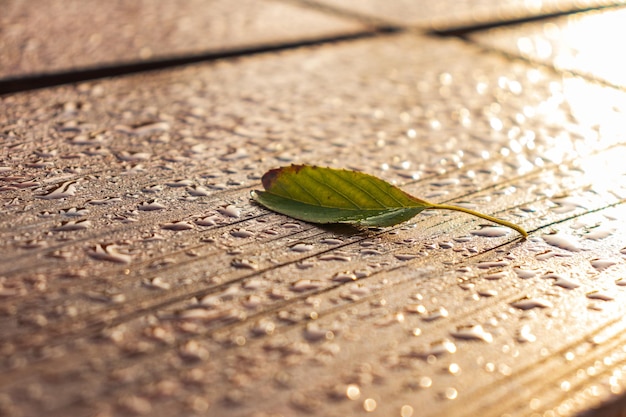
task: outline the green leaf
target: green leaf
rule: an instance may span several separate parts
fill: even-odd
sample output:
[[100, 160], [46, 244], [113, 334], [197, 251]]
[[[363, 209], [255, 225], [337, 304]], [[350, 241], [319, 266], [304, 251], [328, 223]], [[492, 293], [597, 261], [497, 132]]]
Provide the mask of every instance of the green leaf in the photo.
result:
[[378, 227], [392, 226], [410, 219], [425, 209], [440, 209], [461, 211], [513, 229], [526, 237], [526, 231], [516, 224], [489, 216], [466, 208], [449, 205], [432, 203], [419, 199], [380, 179], [367, 174], [353, 171], [303, 165], [293, 165], [270, 170], [263, 175], [262, 182], [266, 191], [255, 191], [251, 193], [254, 200], [273, 211], [301, 220], [314, 223], [347, 223]]

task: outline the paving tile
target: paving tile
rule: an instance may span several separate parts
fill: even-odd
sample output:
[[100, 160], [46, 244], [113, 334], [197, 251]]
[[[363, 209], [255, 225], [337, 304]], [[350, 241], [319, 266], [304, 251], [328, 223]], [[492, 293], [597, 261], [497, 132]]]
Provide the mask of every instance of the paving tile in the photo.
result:
[[600, 11], [576, 14], [548, 20], [500, 28], [471, 34], [471, 39], [490, 48], [498, 49], [512, 55], [518, 55], [527, 59], [552, 66], [560, 70], [573, 72], [621, 87], [626, 87], [626, 68], [620, 56], [615, 54], [609, 46], [616, 40], [626, 36], [626, 30], [623, 23], [626, 18], [626, 9], [619, 8]]
[[9, 0], [3, 2], [0, 20], [0, 79], [20, 76], [89, 68], [209, 53], [344, 35], [364, 30], [355, 22], [285, 2], [244, 0], [235, 3], [225, 0], [164, 1], [160, 0], [122, 1], [73, 0], [31, 1]]
[[528, 18], [548, 14], [567, 12], [624, 3], [623, 1], [597, 0], [578, 1], [568, 0], [543, 0], [535, 1], [513, 0], [501, 1], [485, 0], [475, 1], [471, 0], [457, 1], [416, 2], [409, 0], [398, 0], [391, 2], [384, 0], [314, 0], [314, 2], [342, 10], [404, 26], [415, 26], [428, 29], [447, 30]]
[[[0, 203], [4, 214], [0, 219], [0, 330], [0, 408], [11, 416], [155, 415], [279, 415], [524, 416], [535, 412], [573, 415], [617, 398], [623, 386], [626, 291], [621, 279], [626, 266], [623, 257], [626, 140], [622, 129], [626, 95], [617, 89], [496, 55], [460, 40], [405, 34], [342, 42], [40, 90], [0, 97]], [[461, 214], [427, 212], [400, 226], [379, 230], [316, 226], [269, 212], [249, 201], [266, 170], [293, 162], [359, 169], [396, 183], [411, 194], [437, 201], [452, 201], [519, 223], [532, 233], [528, 241]]]

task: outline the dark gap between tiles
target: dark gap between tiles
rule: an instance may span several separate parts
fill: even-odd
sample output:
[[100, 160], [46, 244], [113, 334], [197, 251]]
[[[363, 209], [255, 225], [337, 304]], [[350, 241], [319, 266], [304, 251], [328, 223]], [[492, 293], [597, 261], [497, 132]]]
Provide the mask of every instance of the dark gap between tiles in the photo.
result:
[[[325, 13], [361, 22], [370, 28], [357, 33], [282, 43], [276, 43], [232, 49], [228, 50], [196, 54], [139, 62], [134, 62], [75, 70], [38, 74], [21, 77], [14, 77], [0, 80], [0, 96], [8, 94], [109, 77], [128, 75], [141, 72], [160, 70], [192, 64], [280, 51], [304, 47], [356, 40], [413, 30], [419, 31], [419, 28], [413, 28], [397, 26], [370, 16], [365, 16], [351, 11], [323, 5], [309, 0], [282, 0], [309, 8], [313, 8]], [[467, 40], [467, 35], [474, 32], [500, 27], [535, 21], [546, 20], [561, 16], [616, 7], [615, 5], [606, 6], [570, 11], [564, 11], [517, 19], [500, 21], [442, 30], [431, 30], [424, 33], [438, 37], [458, 37]]]
[[223, 59], [233, 58], [319, 45], [369, 38], [384, 34], [400, 32], [401, 29], [393, 27], [382, 27], [346, 35], [336, 36], [293, 42], [268, 44], [264, 45], [230, 49], [230, 50], [189, 55], [177, 57], [130, 63], [43, 74], [39, 74], [22, 77], [17, 77], [0, 80], [0, 95], [20, 92], [109, 77], [127, 75], [142, 72], [159, 70], [203, 62], [208, 62]]

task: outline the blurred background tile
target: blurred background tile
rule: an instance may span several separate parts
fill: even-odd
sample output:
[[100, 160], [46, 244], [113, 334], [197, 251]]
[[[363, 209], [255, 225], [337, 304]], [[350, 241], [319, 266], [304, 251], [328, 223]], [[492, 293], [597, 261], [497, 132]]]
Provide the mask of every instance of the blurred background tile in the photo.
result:
[[576, 73], [621, 87], [626, 87], [626, 64], [621, 53], [616, 50], [616, 45], [626, 38], [626, 7], [574, 14], [546, 20], [476, 32], [469, 35], [471, 39], [489, 48], [497, 49], [512, 55], [518, 55], [529, 60], [546, 64], [558, 69]]
[[358, 23], [291, 3], [276, 1], [241, 0], [234, 2], [227, 0], [197, 0], [175, 1], [153, 0], [124, 1], [74, 0], [4, 0], [1, 5], [0, 22], [0, 79], [29, 75], [178, 57], [183, 55], [213, 53], [228, 50], [294, 42], [348, 34], [365, 30]]
[[313, 0], [313, 2], [334, 8], [376, 18], [400, 25], [415, 26], [440, 30], [454, 29], [460, 27], [467, 27], [528, 18], [550, 14], [568, 12], [624, 3], [623, 1], [599, 0], [507, 0], [503, 1], [487, 0], [460, 0], [427, 1], [397, 0], [393, 1], [383, 0]]

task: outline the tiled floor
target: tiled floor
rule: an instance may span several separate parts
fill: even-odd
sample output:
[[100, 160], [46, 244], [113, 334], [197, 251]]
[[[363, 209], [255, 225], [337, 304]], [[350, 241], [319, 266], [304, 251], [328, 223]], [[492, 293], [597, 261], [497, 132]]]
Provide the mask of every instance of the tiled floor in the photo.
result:
[[[615, 22], [624, 12], [617, 7], [512, 26], [504, 21], [608, 5], [600, 2], [496, 3], [473, 10], [463, 3], [454, 10], [455, 18], [433, 12], [417, 13], [412, 3], [399, 1], [380, 13], [381, 2], [250, 1], [251, 10], [223, 1], [208, 2], [214, 9], [193, 8], [141, 20], [121, 5], [95, 5], [81, 12], [84, 2], [45, 3], [57, 18], [37, 18], [24, 2], [8, 2], [15, 23], [0, 33], [0, 40], [10, 46], [0, 74], [5, 80], [44, 74], [54, 82], [54, 74], [179, 56], [207, 54], [203, 62], [0, 95], [0, 254], [0, 416], [296, 416], [541, 416], [620, 415], [626, 383], [626, 233], [625, 98], [615, 46], [600, 51], [578, 43], [578, 32]], [[269, 212], [249, 200], [266, 170], [293, 162], [361, 170], [393, 182], [414, 195], [440, 202], [453, 202], [522, 224], [531, 234], [526, 241], [507, 230], [461, 214], [429, 211], [398, 227], [368, 230], [309, 224]], [[72, 40], [75, 32], [111, 41], [110, 52]], [[78, 29], [61, 23], [83, 13], [100, 17]], [[461, 37], [428, 34], [433, 26], [464, 29]], [[141, 11], [172, 7], [155, 0], [138, 3]], [[550, 43], [551, 56], [522, 47]], [[182, 18], [193, 33], [158, 31], [179, 26]], [[467, 26], [499, 23], [501, 27], [468, 32]], [[614, 42], [594, 33], [597, 46]], [[218, 56], [215, 51], [239, 51], [238, 56]], [[578, 50], [572, 65], [558, 65]], [[124, 31], [117, 33], [106, 12]]]

